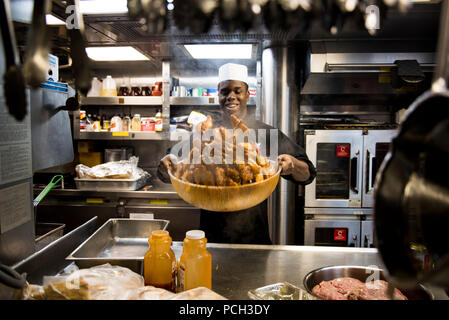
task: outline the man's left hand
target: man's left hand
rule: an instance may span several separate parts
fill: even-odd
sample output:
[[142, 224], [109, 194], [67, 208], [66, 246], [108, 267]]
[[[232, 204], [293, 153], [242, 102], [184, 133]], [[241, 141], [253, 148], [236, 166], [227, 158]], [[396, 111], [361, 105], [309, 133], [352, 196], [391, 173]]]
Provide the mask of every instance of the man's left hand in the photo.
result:
[[281, 169], [281, 175], [291, 175], [297, 181], [301, 182], [305, 181], [310, 178], [310, 173], [308, 164], [304, 162], [299, 160], [292, 156], [287, 154], [282, 154], [278, 156], [278, 165]]

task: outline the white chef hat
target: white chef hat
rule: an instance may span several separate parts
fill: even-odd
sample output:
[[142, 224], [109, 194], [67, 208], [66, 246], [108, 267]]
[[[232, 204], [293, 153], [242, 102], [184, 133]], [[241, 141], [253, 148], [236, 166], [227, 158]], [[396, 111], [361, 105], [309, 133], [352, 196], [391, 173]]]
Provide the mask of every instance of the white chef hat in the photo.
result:
[[222, 65], [219, 69], [219, 82], [225, 81], [228, 80], [236, 80], [248, 83], [248, 76], [247, 67], [243, 65], [231, 63], [226, 63], [228, 64]]

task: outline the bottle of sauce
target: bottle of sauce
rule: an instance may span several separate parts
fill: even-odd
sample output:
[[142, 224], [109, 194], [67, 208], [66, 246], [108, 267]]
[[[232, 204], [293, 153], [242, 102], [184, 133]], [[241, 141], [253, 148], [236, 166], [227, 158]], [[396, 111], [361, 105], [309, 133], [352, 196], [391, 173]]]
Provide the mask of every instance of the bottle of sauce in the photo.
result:
[[176, 259], [173, 251], [171, 248], [172, 239], [169, 235], [168, 231], [162, 230], [154, 230], [152, 233], [148, 241], [150, 246], [148, 251], [144, 257], [144, 277], [145, 285], [148, 285], [168, 290], [174, 292], [176, 291], [176, 285], [175, 281], [176, 277]]
[[122, 128], [122, 121], [121, 117], [117, 114], [113, 116], [111, 120], [109, 131], [114, 132], [120, 132]]
[[158, 110], [158, 111], [155, 117], [155, 131], [157, 132], [161, 132], [163, 129], [162, 115], [161, 110]]
[[135, 114], [133, 118], [132, 117], [131, 127], [131, 131], [141, 131], [141, 118], [140, 114]]
[[212, 289], [212, 273], [212, 259], [211, 254], [207, 251], [206, 246], [207, 240], [204, 231], [200, 230], [191, 230], [186, 233], [186, 236], [183, 242], [183, 251], [179, 260], [178, 267], [178, 292], [184, 291], [198, 287], [204, 287]]
[[125, 132], [126, 132], [130, 131], [131, 123], [131, 121], [130, 116], [126, 115], [125, 115], [122, 120], [122, 130], [120, 131]]

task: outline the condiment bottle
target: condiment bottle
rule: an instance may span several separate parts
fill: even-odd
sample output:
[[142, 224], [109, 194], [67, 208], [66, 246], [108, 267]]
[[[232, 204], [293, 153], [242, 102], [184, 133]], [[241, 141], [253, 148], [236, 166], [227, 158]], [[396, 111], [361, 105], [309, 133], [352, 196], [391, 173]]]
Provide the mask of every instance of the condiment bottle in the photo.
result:
[[172, 239], [169, 235], [168, 231], [162, 230], [157, 230], [152, 232], [151, 236], [148, 241], [150, 246], [148, 251], [144, 257], [144, 277], [145, 285], [150, 285], [156, 287], [165, 289], [174, 292], [176, 291], [176, 285], [175, 281], [176, 277], [176, 259], [173, 251], [170, 246], [171, 246]]
[[109, 74], [103, 81], [103, 86], [101, 94], [101, 96], [111, 97], [113, 96], [117, 96], [117, 93], [116, 84], [112, 77]]
[[132, 117], [131, 127], [131, 131], [141, 131], [141, 119], [140, 114], [135, 114], [133, 118]]
[[125, 115], [122, 120], [122, 130], [120, 131], [125, 132], [126, 132], [130, 131], [131, 121], [130, 116], [126, 115]]
[[160, 110], [159, 109], [155, 117], [155, 130], [156, 132], [160, 132], [164, 129], [163, 128], [162, 114]]
[[114, 115], [111, 120], [111, 122], [110, 126], [109, 131], [114, 132], [120, 132], [122, 128], [122, 120], [120, 116], [118, 115]]
[[178, 291], [183, 291], [199, 287], [205, 287], [211, 289], [212, 283], [212, 269], [212, 259], [211, 254], [207, 251], [206, 246], [207, 240], [204, 231], [200, 230], [191, 230], [186, 233], [186, 236], [183, 242], [183, 251], [178, 263]]

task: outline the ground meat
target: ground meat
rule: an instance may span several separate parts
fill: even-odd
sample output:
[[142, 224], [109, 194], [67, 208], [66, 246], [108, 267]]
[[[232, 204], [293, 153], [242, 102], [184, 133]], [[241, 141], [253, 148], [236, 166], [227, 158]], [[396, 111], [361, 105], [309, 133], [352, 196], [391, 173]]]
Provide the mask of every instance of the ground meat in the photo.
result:
[[[388, 282], [381, 280], [377, 280], [365, 284], [355, 289], [348, 294], [348, 299], [353, 300], [390, 300], [390, 299], [387, 293], [388, 287]], [[407, 300], [407, 297], [402, 294], [396, 287], [394, 290], [394, 300]]]
[[[329, 281], [323, 281], [312, 289], [312, 293], [322, 299], [329, 300], [389, 300], [387, 293], [388, 283], [382, 280], [378, 280], [367, 283], [365, 283], [353, 278], [346, 277], [344, 278], [339, 278]], [[399, 300], [407, 300], [407, 297], [402, 294], [399, 290], [395, 288], [394, 293], [394, 299]]]

